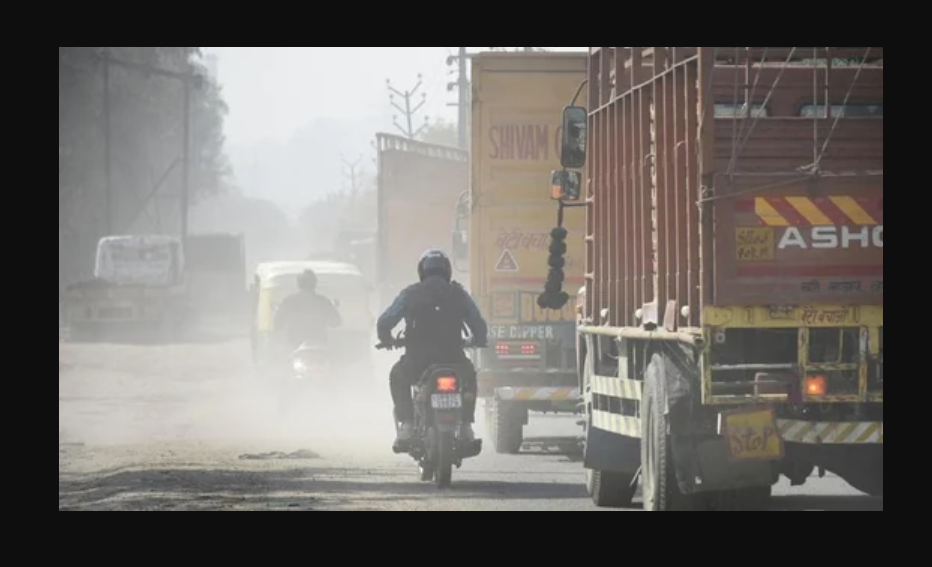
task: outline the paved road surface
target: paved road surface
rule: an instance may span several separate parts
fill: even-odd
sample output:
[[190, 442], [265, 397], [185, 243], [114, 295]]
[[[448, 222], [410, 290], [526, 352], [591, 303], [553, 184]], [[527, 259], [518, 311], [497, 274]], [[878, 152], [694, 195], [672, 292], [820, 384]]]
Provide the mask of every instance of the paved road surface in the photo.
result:
[[[59, 510], [64, 511], [101, 510], [245, 510], [500, 511], [595, 511], [585, 492], [582, 466], [571, 457], [540, 452], [515, 457], [487, 454], [469, 462], [454, 475], [455, 490], [443, 493], [418, 482], [414, 465], [408, 459], [392, 455], [390, 405], [384, 378], [345, 385], [339, 393], [326, 394], [326, 403], [304, 402], [304, 413], [285, 422], [277, 413], [276, 398], [265, 388], [250, 381], [244, 343], [147, 348], [110, 346], [60, 346], [59, 431]], [[837, 478], [825, 478], [802, 489], [778, 488], [775, 510], [858, 511], [883, 509], [883, 501], [864, 498]], [[530, 435], [572, 435], [577, 431], [573, 418], [545, 417], [534, 421]]]

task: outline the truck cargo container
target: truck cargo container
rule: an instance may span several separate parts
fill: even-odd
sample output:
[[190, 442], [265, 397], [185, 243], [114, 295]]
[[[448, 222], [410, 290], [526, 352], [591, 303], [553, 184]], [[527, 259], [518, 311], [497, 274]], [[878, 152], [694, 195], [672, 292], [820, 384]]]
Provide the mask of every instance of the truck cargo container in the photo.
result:
[[[468, 189], [469, 165], [469, 152], [457, 148], [426, 143], [388, 134], [377, 134], [378, 160], [378, 221], [376, 275], [381, 310], [387, 308], [399, 292], [417, 280], [417, 263], [421, 255], [429, 249], [440, 249], [452, 256], [451, 239], [457, 224], [457, 202]], [[457, 279], [461, 279], [464, 274], [458, 272]]]
[[587, 413], [585, 466], [594, 503], [608, 507], [629, 507], [640, 479], [647, 511], [763, 509], [780, 475], [801, 486], [817, 471], [834, 473], [865, 494], [883, 497], [883, 47], [590, 47], [588, 108], [572, 106], [563, 111], [566, 124], [583, 122], [588, 144], [565, 140], [565, 177], [578, 183], [583, 175], [571, 169], [585, 166], [587, 292], [579, 304], [585, 361], [580, 379]]
[[472, 153], [471, 195], [468, 201], [470, 288], [491, 327], [490, 348], [478, 351], [480, 394], [487, 408], [487, 429], [498, 453], [515, 454], [528, 444], [543, 445], [578, 451], [579, 436], [526, 439], [524, 431], [532, 412], [576, 414], [580, 395], [577, 385], [574, 298], [583, 282], [584, 246], [583, 238], [584, 217], [573, 221], [573, 236], [565, 243], [565, 285], [568, 301], [557, 310], [542, 309], [537, 301], [548, 279], [548, 256], [555, 224], [549, 197], [540, 193], [539, 187], [551, 180], [551, 171], [560, 164], [561, 134], [560, 111], [586, 77], [586, 53], [483, 53], [473, 58]]

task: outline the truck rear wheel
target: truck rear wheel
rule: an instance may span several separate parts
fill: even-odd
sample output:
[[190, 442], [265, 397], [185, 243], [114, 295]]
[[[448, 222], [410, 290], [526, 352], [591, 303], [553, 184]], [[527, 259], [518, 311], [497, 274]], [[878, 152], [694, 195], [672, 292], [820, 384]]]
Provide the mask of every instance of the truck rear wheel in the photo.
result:
[[842, 477], [852, 488], [868, 496], [875, 498], [883, 498], [883, 471], [881, 462], [880, 470], [869, 471], [865, 473], [859, 473], [855, 475], [846, 475]]
[[489, 419], [489, 423], [497, 454], [508, 455], [515, 455], [519, 454], [523, 444], [523, 416], [512, 404], [493, 398]]
[[667, 400], [667, 381], [672, 378], [677, 378], [670, 373], [683, 373], [670, 358], [655, 353], [646, 373], [641, 411], [642, 431], [641, 451], [644, 510], [650, 512], [662, 512], [691, 511], [693, 499], [681, 493], [675, 472], [672, 448], [669, 435], [670, 425], [666, 412]]
[[697, 501], [701, 503], [702, 511], [711, 512], [764, 512], [770, 510], [773, 490], [772, 486], [756, 487], [702, 494], [695, 497]]
[[608, 472], [593, 470], [587, 470], [587, 490], [594, 504], [600, 508], [627, 508], [632, 505], [637, 488], [635, 476], [622, 473]]
[[761, 512], [770, 511], [773, 493], [773, 486], [759, 487], [745, 489], [738, 491], [738, 499], [740, 511], [745, 512]]

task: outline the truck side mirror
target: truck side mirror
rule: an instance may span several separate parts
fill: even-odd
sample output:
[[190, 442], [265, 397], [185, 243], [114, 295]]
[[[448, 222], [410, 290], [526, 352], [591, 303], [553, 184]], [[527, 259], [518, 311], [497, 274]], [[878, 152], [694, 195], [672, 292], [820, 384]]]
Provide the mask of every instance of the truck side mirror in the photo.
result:
[[586, 108], [573, 106], [564, 108], [562, 131], [562, 146], [561, 163], [564, 168], [571, 169], [579, 169], [584, 167], [586, 162], [588, 127], [588, 112]]
[[552, 172], [552, 199], [556, 201], [573, 202], [580, 201], [582, 194], [582, 176], [579, 172], [562, 170]]

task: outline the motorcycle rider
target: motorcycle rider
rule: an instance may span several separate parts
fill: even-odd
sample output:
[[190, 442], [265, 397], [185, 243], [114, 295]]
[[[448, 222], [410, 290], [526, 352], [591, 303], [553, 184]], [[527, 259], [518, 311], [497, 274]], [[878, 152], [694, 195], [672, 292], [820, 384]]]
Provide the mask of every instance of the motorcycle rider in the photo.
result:
[[276, 312], [274, 326], [276, 333], [293, 349], [298, 349], [304, 342], [319, 345], [326, 345], [328, 337], [328, 328], [339, 327], [343, 322], [338, 310], [331, 300], [317, 293], [318, 279], [315, 271], [307, 270], [298, 275], [298, 292], [286, 298]]
[[471, 369], [468, 375], [460, 377], [464, 380], [464, 393], [469, 394], [464, 402], [464, 424], [460, 432], [461, 439], [472, 442], [476, 437], [472, 426], [475, 420], [478, 386], [476, 370], [464, 353], [462, 332], [465, 325], [472, 334], [472, 347], [485, 349], [488, 345], [488, 326], [472, 298], [460, 284], [452, 281], [452, 263], [442, 251], [429, 250], [421, 258], [418, 265], [419, 282], [403, 290], [378, 321], [378, 337], [382, 345], [389, 345], [393, 342], [392, 331], [403, 319], [406, 324], [406, 352], [391, 371], [391, 391], [395, 407], [396, 421], [402, 424], [395, 443], [396, 450], [402, 448], [414, 436], [414, 408], [411, 389], [430, 366], [440, 363], [455, 364]]

